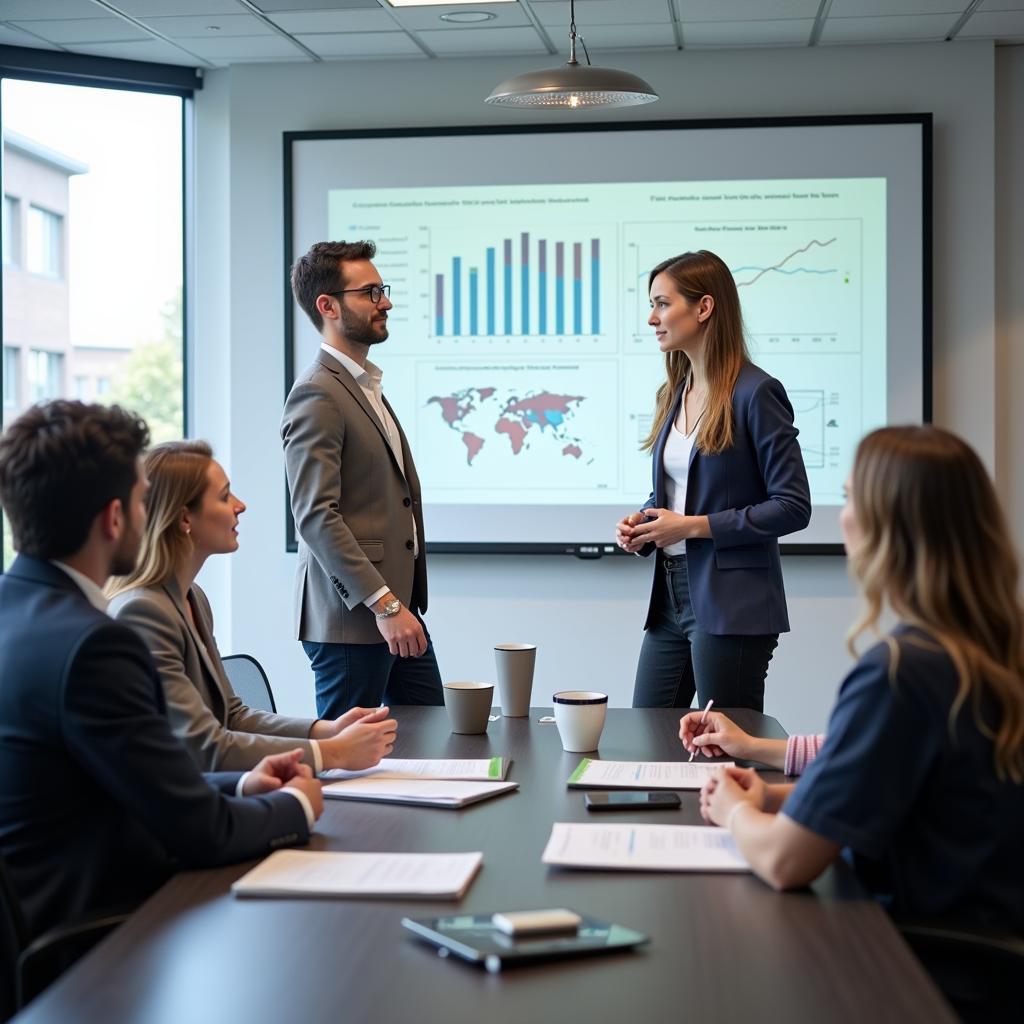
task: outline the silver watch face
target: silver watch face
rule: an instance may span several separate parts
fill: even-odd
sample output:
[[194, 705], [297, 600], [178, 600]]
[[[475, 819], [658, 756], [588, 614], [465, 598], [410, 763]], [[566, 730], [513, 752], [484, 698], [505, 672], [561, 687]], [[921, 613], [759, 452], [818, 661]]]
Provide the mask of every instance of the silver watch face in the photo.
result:
[[380, 614], [381, 617], [391, 617], [398, 614], [401, 608], [401, 603], [399, 599], [393, 599], [385, 603], [383, 611]]

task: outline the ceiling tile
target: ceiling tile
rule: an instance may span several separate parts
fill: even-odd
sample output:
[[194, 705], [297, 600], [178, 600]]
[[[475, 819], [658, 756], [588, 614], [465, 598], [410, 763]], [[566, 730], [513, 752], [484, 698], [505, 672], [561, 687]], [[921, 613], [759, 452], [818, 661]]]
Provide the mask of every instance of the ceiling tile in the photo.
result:
[[842, 43], [859, 43], [943, 40], [953, 24], [948, 14], [933, 14], [912, 16], [895, 16], [876, 18], [829, 18], [825, 23], [821, 40], [823, 44]]
[[776, 20], [737, 22], [696, 22], [682, 24], [685, 48], [720, 47], [795, 46], [807, 45], [814, 22], [810, 19], [782, 19]]
[[388, 32], [348, 33], [321, 33], [295, 36], [297, 39], [320, 56], [326, 58], [346, 57], [363, 58], [390, 56], [427, 56], [407, 34], [401, 31]]
[[957, 39], [980, 38], [989, 38], [999, 40], [1013, 40], [1024, 36], [1024, 12], [989, 12], [979, 11], [970, 18], [956, 36]]
[[89, 0], [0, 0], [0, 20], [8, 21], [15, 20], [39, 20], [85, 18], [102, 15], [103, 11]]
[[172, 5], [165, 0], [109, 0], [122, 12], [141, 19], [171, 14], [183, 16], [204, 16], [214, 14], [238, 14], [242, 7], [234, 0], [173, 0]]
[[260, 19], [248, 14], [153, 17], [141, 19], [145, 25], [172, 39], [209, 38], [220, 38], [274, 34], [274, 30]]
[[[676, 48], [676, 43], [674, 33], [670, 24], [639, 24], [635, 25], [605, 25], [592, 27], [584, 34], [586, 44], [593, 57], [595, 53], [608, 50], [639, 47], [652, 48]], [[556, 45], [562, 41], [556, 38]], [[601, 62], [594, 57], [595, 63]]]
[[12, 26], [0, 25], [0, 45], [6, 45], [55, 50], [60, 48], [35, 36], [24, 32]]
[[325, 33], [391, 31], [400, 31], [399, 25], [384, 11], [378, 8], [374, 10], [275, 12], [267, 15], [277, 26], [293, 34], [306, 33]]
[[187, 48], [204, 58], [220, 62], [248, 61], [265, 59], [272, 60], [311, 60], [308, 56], [289, 40], [279, 35], [275, 34], [270, 36], [262, 36], [210, 39], [190, 39], [182, 42]]
[[73, 52], [127, 60], [133, 60], [197, 66], [198, 61], [187, 53], [175, 46], [160, 40], [150, 38], [145, 40], [128, 42], [94, 43], [76, 44]]
[[820, 6], [820, 0], [757, 0], [756, 5], [747, 0], [676, 0], [683, 24], [690, 21], [719, 21], [734, 20], [745, 21], [750, 20], [751, 14], [756, 12], [758, 19], [815, 18]]
[[254, 0], [254, 4], [263, 12], [268, 14], [279, 11], [355, 10], [360, 9], [379, 10], [383, 3], [379, 3], [375, 0]]
[[446, 13], [455, 13], [459, 8], [438, 6], [426, 8], [410, 8], [394, 9], [393, 16], [403, 26], [416, 31], [433, 29], [438, 30], [463, 30], [469, 28], [477, 30], [489, 30], [500, 27], [529, 26], [531, 22], [519, 4], [495, 4], [481, 3], [472, 5], [472, 10], [478, 10], [495, 15], [492, 19], [484, 23], [461, 24], [443, 21], [440, 16]]
[[458, 31], [425, 31], [418, 33], [419, 37], [434, 53], [457, 56], [500, 55], [529, 53], [546, 54], [547, 49], [534, 28], [510, 28], [478, 29], [466, 28]]
[[984, 0], [979, 8], [979, 12], [1024, 11], [1024, 0]]
[[875, 17], [905, 15], [937, 14], [942, 13], [952, 14], [951, 26], [969, 5], [969, 0], [833, 0], [828, 17]]
[[[648, 23], [671, 24], [671, 14], [666, 0], [587, 0], [576, 5], [576, 22], [578, 33], [585, 35], [587, 30], [595, 26]], [[534, 10], [542, 24], [548, 29], [561, 28], [568, 34], [569, 18], [569, 5], [564, 3], [537, 5]]]
[[94, 42], [109, 42], [142, 40], [150, 38], [148, 34], [123, 19], [105, 16], [94, 18], [55, 20], [18, 21], [16, 24], [37, 35], [56, 43], [67, 44]]

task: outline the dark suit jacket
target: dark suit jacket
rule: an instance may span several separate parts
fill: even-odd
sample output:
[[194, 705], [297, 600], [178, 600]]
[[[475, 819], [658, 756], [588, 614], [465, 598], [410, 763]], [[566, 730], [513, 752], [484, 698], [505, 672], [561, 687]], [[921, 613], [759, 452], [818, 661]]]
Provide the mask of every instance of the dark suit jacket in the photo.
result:
[[[811, 512], [809, 486], [793, 420], [793, 411], [782, 384], [751, 363], [744, 365], [737, 379], [732, 396], [734, 439], [732, 447], [718, 455], [704, 455], [694, 446], [690, 459], [685, 502], [686, 515], [708, 515], [712, 538], [687, 539], [686, 550], [690, 600], [698, 627], [712, 634], [764, 635], [789, 631], [789, 625], [777, 538], [807, 527]], [[680, 408], [681, 391], [653, 449], [653, 492], [643, 507], [665, 508], [667, 503], [663, 457], [666, 440]], [[656, 577], [645, 627], [649, 629], [654, 620]], [[650, 554], [655, 548], [649, 544], [641, 553]]]
[[[305, 641], [366, 644], [383, 642], [373, 613], [361, 602], [385, 585], [411, 610], [423, 612], [427, 607], [425, 540], [419, 481], [408, 442], [395, 414], [385, 400], [400, 434], [404, 473], [399, 466], [383, 426], [356, 380], [334, 357], [320, 350], [311, 366], [297, 378], [286, 401], [281, 428], [292, 511], [299, 540], [295, 600], [297, 638]], [[419, 557], [414, 557], [413, 520], [419, 537]]]
[[208, 866], [253, 858], [309, 838], [305, 814], [297, 799], [282, 793], [241, 799], [230, 796], [240, 776], [236, 773], [209, 776], [210, 786], [167, 724], [162, 687], [149, 653], [135, 632], [94, 608], [73, 581], [57, 566], [21, 555], [0, 579], [0, 847], [34, 933], [102, 908], [133, 906], [146, 897], [178, 866]]

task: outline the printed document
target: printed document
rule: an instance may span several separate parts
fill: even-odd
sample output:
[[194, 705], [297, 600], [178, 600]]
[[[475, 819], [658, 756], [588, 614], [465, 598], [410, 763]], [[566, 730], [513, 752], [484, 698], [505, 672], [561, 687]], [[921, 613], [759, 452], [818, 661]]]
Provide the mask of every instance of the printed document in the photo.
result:
[[673, 790], [700, 789], [717, 768], [734, 766], [734, 762], [695, 762], [681, 761], [659, 762], [633, 762], [600, 760], [583, 758], [568, 780], [568, 787], [574, 788], [639, 789], [645, 790], [668, 789]]
[[542, 859], [543, 863], [568, 867], [632, 870], [732, 872], [750, 871], [749, 866], [738, 850], [730, 833], [724, 829], [712, 827], [634, 824], [595, 824], [555, 823]]
[[479, 852], [449, 854], [363, 853], [281, 850], [275, 852], [233, 884], [232, 891], [237, 896], [273, 896], [306, 897], [324, 896], [434, 898], [460, 898], [465, 892], [482, 864], [483, 854]]
[[506, 778], [509, 763], [504, 757], [495, 757], [487, 759], [412, 759], [384, 758], [375, 767], [357, 771], [350, 771], [342, 769], [330, 769], [321, 773], [320, 777], [326, 780], [336, 780], [356, 778], [370, 778], [396, 780], [405, 779], [435, 779], [477, 781], [500, 781]]
[[323, 796], [330, 798], [360, 800], [439, 807], [458, 808], [493, 797], [518, 788], [518, 782], [485, 782], [425, 779], [421, 778], [405, 779], [394, 779], [371, 777], [362, 779], [357, 777], [328, 783], [323, 786]]

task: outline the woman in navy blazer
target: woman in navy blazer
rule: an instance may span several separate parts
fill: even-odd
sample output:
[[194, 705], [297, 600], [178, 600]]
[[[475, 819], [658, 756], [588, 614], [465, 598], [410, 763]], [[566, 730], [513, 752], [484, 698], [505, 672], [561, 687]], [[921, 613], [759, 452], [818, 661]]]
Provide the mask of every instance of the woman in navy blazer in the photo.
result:
[[645, 445], [653, 453], [653, 492], [641, 510], [619, 521], [616, 540], [624, 550], [645, 555], [657, 551], [656, 568], [633, 696], [635, 707], [689, 707], [696, 691], [701, 707], [712, 697], [718, 706], [763, 709], [764, 679], [780, 633], [789, 629], [777, 538], [806, 527], [812, 506], [791, 405], [782, 384], [750, 362], [745, 343], [738, 292], [732, 274], [720, 258], [704, 249], [667, 260], [652, 270], [649, 281], [652, 310], [649, 320], [666, 358], [667, 379], [658, 391], [654, 424]]

